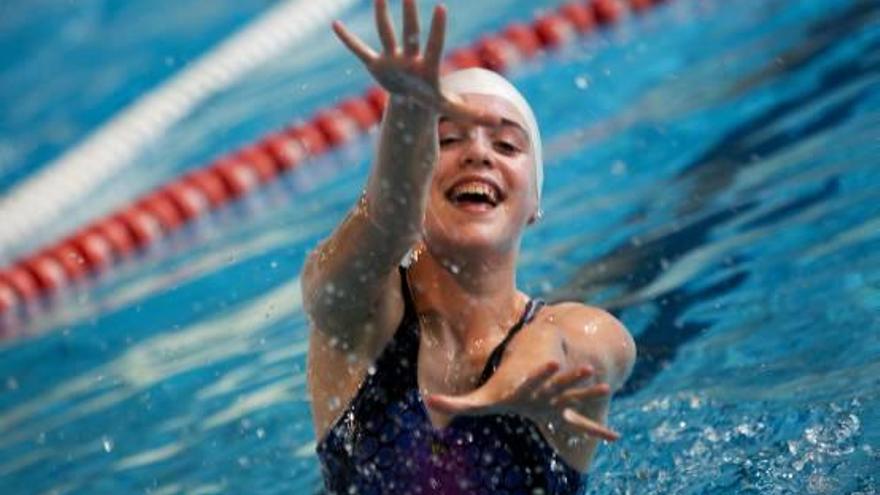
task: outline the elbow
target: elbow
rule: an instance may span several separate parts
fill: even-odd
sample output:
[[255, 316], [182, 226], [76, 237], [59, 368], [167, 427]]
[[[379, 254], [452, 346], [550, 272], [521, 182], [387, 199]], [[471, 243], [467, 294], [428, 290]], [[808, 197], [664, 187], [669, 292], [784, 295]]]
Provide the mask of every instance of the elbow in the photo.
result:
[[317, 265], [317, 259], [318, 247], [307, 256], [300, 274], [300, 287], [303, 309], [306, 314], [310, 319], [314, 319], [318, 303], [321, 284], [320, 279], [320, 271]]
[[622, 323], [609, 313], [603, 311], [601, 320], [604, 321], [601, 325], [606, 331], [604, 340], [606, 344], [605, 362], [607, 367], [609, 384], [615, 391], [623, 387], [632, 372], [637, 355], [637, 350], [635, 342], [631, 334]]
[[617, 322], [613, 347], [611, 351], [612, 365], [615, 377], [613, 386], [614, 390], [620, 390], [631, 375], [637, 356], [637, 348], [634, 340], [630, 333], [621, 323]]

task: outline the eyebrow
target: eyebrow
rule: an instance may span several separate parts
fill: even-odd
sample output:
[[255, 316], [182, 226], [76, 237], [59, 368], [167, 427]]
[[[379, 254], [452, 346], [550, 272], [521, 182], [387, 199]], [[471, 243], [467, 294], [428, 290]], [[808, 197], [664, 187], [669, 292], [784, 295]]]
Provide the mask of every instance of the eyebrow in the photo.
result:
[[501, 119], [501, 125], [506, 126], [515, 127], [520, 130], [528, 137], [529, 135], [528, 131], [518, 122], [514, 120], [506, 119]]
[[[526, 129], [522, 125], [515, 121], [507, 118], [501, 118], [501, 127], [512, 127], [517, 129], [522, 132], [528, 141], [531, 141], [530, 136]], [[455, 123], [455, 121], [450, 118], [445, 116], [441, 116], [438, 121], [438, 124], [447, 123]]]

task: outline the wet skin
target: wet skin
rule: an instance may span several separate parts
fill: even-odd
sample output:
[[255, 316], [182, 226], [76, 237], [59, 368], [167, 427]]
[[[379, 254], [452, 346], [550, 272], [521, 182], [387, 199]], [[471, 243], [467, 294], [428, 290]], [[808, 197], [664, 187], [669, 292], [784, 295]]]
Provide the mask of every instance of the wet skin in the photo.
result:
[[[546, 306], [511, 342], [495, 375], [479, 389], [474, 386], [489, 354], [520, 315], [529, 297], [516, 289], [515, 268], [523, 231], [534, 219], [538, 207], [533, 154], [521, 117], [513, 104], [492, 95], [444, 95], [439, 88], [439, 63], [445, 31], [445, 9], [437, 6], [424, 53], [418, 45], [418, 21], [413, 1], [404, 1], [404, 47], [398, 47], [384, 0], [376, 2], [377, 27], [384, 50], [378, 54], [337, 22], [334, 31], [392, 96], [382, 124], [377, 158], [362, 199], [329, 238], [309, 256], [302, 274], [303, 303], [311, 322], [308, 374], [317, 437], [321, 439], [351, 399], [404, 316], [397, 263], [415, 245], [420, 254], [408, 271], [422, 331], [419, 352], [418, 381], [434, 427], [443, 427], [453, 416], [512, 412], [532, 419], [563, 458], [578, 469], [586, 470], [599, 439], [615, 440], [619, 436], [604, 425], [611, 393], [622, 385], [631, 370], [636, 351], [627, 330], [606, 311], [572, 302]], [[479, 179], [497, 186], [501, 201], [494, 205], [458, 203], [450, 198], [451, 188], [463, 179]]]

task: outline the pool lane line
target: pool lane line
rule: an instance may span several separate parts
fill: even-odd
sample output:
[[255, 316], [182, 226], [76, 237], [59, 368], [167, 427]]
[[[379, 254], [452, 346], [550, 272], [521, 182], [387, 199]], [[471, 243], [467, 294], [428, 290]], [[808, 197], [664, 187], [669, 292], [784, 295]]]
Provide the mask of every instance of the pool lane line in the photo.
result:
[[[0, 340], [15, 336], [3, 334], [3, 325], [13, 320], [15, 311], [88, 276], [95, 276], [176, 231], [196, 218], [250, 193], [284, 173], [302, 165], [309, 159], [344, 145], [379, 124], [388, 95], [376, 85], [361, 95], [348, 98], [333, 106], [316, 112], [309, 120], [271, 133], [260, 140], [220, 157], [203, 167], [190, 171], [138, 198], [118, 211], [90, 223], [62, 240], [21, 259], [0, 273]], [[482, 37], [469, 46], [452, 50], [444, 61], [444, 71], [479, 66], [502, 72], [524, 61], [568, 43], [601, 27], [619, 22], [631, 14], [640, 13], [667, 0], [582, 0], [566, 2], [554, 11], [543, 13], [529, 23], [514, 22], [502, 30]]]
[[196, 106], [212, 95], [252, 72], [259, 65], [276, 57], [286, 49], [314, 33], [353, 4], [356, 0], [288, 0], [270, 9], [176, 74], [144, 94], [79, 143], [28, 178], [0, 200], [0, 256], [0, 260], [7, 260], [19, 253], [21, 240], [40, 236], [42, 230], [50, 223], [63, 217], [65, 210], [83, 200], [98, 186], [130, 165], [131, 160], [156, 138], [188, 114]]

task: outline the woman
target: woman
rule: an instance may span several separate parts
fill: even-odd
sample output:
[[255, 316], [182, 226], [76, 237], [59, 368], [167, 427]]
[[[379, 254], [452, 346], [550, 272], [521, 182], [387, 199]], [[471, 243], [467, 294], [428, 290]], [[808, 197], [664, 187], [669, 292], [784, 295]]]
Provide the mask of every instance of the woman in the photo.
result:
[[614, 440], [619, 436], [601, 424], [607, 415], [610, 396], [628, 377], [636, 354], [632, 339], [619, 322], [602, 310], [572, 302], [544, 305], [516, 289], [515, 265], [524, 228], [538, 218], [542, 175], [539, 132], [530, 108], [515, 89], [501, 77], [477, 68], [438, 78], [447, 16], [443, 6], [436, 7], [424, 52], [420, 50], [418, 18], [413, 0], [404, 0], [403, 46], [399, 49], [385, 0], [375, 1], [376, 24], [384, 51], [379, 55], [337, 22], [334, 32], [390, 94], [380, 136], [376, 161], [361, 200], [337, 229], [308, 257], [302, 278], [304, 305], [312, 324], [308, 366], [312, 409], [326, 489], [332, 493], [577, 493], [583, 490], [585, 473], [599, 439]]

